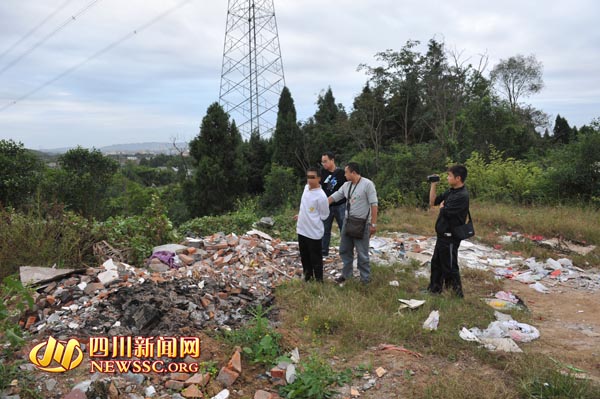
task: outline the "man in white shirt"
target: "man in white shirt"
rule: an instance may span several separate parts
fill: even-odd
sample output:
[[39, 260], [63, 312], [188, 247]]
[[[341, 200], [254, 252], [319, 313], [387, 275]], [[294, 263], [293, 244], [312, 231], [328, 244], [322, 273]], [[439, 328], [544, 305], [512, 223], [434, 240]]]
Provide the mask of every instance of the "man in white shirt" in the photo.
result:
[[297, 230], [301, 261], [303, 268], [304, 276], [306, 281], [314, 279], [319, 282], [323, 281], [322, 239], [324, 232], [324, 228], [323, 221], [329, 217], [329, 206], [327, 197], [320, 184], [320, 173], [318, 169], [310, 167], [307, 171], [307, 182], [301, 200], [299, 214], [295, 216], [297, 223]]

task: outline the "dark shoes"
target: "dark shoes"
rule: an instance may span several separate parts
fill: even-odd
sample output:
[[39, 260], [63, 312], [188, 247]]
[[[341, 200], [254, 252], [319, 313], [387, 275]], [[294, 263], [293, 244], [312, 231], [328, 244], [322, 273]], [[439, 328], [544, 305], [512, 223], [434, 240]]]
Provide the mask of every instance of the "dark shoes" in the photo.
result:
[[344, 283], [346, 280], [347, 279], [342, 276], [340, 276], [336, 278], [335, 277], [334, 281], [339, 284]]

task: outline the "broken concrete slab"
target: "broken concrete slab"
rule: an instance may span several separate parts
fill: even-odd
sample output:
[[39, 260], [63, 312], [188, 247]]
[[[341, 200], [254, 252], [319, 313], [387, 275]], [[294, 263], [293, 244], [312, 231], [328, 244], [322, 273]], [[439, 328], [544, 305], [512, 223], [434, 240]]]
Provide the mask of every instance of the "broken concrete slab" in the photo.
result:
[[32, 285], [41, 284], [61, 279], [75, 273], [85, 273], [86, 269], [60, 269], [47, 267], [29, 266], [20, 266], [20, 279], [23, 285]]

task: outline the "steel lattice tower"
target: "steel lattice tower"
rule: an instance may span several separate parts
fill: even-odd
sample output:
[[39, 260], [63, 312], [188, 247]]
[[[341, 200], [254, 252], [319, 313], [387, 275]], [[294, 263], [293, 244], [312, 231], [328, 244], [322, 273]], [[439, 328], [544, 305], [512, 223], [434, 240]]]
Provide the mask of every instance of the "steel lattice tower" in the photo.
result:
[[248, 138], [253, 131], [257, 130], [263, 136], [271, 134], [275, 126], [279, 96], [285, 84], [282, 60], [273, 0], [229, 0], [224, 44], [219, 102], [235, 121], [243, 137]]

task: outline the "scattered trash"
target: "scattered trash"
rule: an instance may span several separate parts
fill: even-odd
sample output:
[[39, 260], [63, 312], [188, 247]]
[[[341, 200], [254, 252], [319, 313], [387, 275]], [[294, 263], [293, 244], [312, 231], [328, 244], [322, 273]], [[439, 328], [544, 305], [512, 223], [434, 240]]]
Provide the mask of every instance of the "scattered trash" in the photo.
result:
[[495, 309], [500, 310], [509, 310], [518, 309], [519, 307], [518, 305], [512, 302], [507, 300], [494, 298], [494, 299], [489, 298], [485, 298], [484, 301], [490, 306]]
[[423, 328], [432, 331], [437, 329], [439, 322], [439, 311], [435, 310], [430, 313], [428, 317], [423, 324]]
[[399, 299], [397, 300], [403, 304], [399, 306], [399, 310], [407, 308], [414, 309], [415, 309], [421, 306], [426, 302], [425, 300], [409, 299]]
[[517, 352], [523, 352], [515, 342], [526, 343], [539, 338], [540, 334], [538, 329], [530, 325], [513, 320], [510, 316], [499, 312], [494, 312], [498, 320], [491, 322], [488, 327], [483, 331], [476, 327], [470, 329], [462, 328], [458, 335], [464, 340], [482, 343], [488, 350], [494, 351]]
[[394, 281], [390, 281], [389, 284], [390, 286], [399, 287], [400, 284], [399, 283], [397, 280], [392, 280]]
[[529, 286], [532, 288], [541, 293], [543, 293], [545, 294], [549, 292], [549, 289], [545, 286], [539, 282], [537, 282]]
[[378, 350], [387, 351], [396, 351], [406, 353], [417, 358], [421, 358], [424, 356], [423, 355], [417, 352], [411, 351], [401, 346], [394, 345], [390, 344], [380, 344], [377, 348]]

